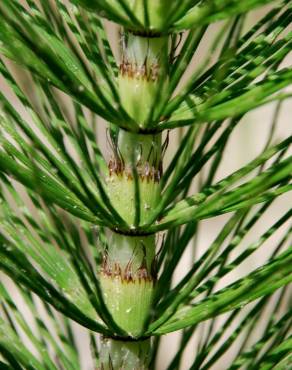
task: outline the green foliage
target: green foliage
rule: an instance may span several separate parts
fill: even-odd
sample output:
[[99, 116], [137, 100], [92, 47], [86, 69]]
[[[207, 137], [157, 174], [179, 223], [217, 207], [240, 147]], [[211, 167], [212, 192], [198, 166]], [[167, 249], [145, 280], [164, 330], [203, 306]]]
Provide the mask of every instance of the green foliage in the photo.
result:
[[[200, 303], [196, 304], [192, 307], [184, 307], [177, 311], [169, 320], [165, 321], [165, 317], [169, 316], [167, 311], [160, 317], [158, 331], [154, 330], [157, 324], [155, 321], [150, 327], [150, 333], [164, 334], [173, 331], [195, 324], [206, 319], [241, 306], [263, 295], [270, 294], [280, 287], [287, 284], [292, 281], [292, 276], [290, 272], [291, 260], [291, 249], [272, 261], [267, 265], [252, 273], [224, 289], [209, 297]], [[178, 305], [181, 300], [180, 295], [185, 295], [184, 290], [177, 297], [178, 303], [173, 301], [172, 305]], [[192, 296], [197, 293], [192, 292]], [[168, 309], [172, 309], [170, 304]], [[183, 298], [188, 300], [188, 297]]]
[[246, 12], [254, 8], [271, 2], [271, 0], [247, 0], [243, 2], [239, 2], [234, 0], [215, 0], [213, 1], [203, 1], [189, 9], [189, 11], [179, 20], [175, 23], [174, 27], [180, 29], [185, 29], [192, 28], [198, 25], [207, 24], [219, 20]]
[[[292, 80], [292, 69], [283, 65], [292, 49], [292, 6], [290, 1], [234, 0], [172, 1], [163, 17], [156, 19], [152, 1], [129, 2], [75, 0], [69, 5], [61, 0], [45, 1], [27, 0], [26, 8], [16, 0], [2, 0], [0, 4], [0, 72], [6, 89], [0, 92], [0, 171], [0, 267], [6, 277], [0, 285], [0, 369], [82, 369], [72, 327], [73, 320], [89, 330], [92, 349], [92, 363], [97, 366], [97, 348], [95, 333], [119, 337], [128, 336], [114, 321], [105, 303], [97, 276], [102, 262], [102, 252], [107, 242], [105, 227], [126, 234], [145, 235], [162, 231], [166, 232], [156, 261], [159, 272], [152, 309], [141, 336], [155, 336], [152, 357], [153, 369], [162, 334], [184, 329], [181, 346], [167, 369], [178, 369], [187, 346], [193, 335], [204, 333], [194, 355], [192, 369], [210, 369], [235, 342], [238, 346], [229, 369], [286, 369], [291, 365], [291, 294], [288, 284], [292, 281], [291, 211], [282, 214], [257, 237], [253, 228], [270, 209], [276, 199], [291, 190], [292, 157], [289, 153], [292, 140], [287, 128], [287, 136], [277, 140], [273, 137], [283, 99], [290, 97], [288, 88]], [[102, 139], [96, 134], [102, 125], [97, 116], [111, 122], [111, 145], [119, 129], [141, 134], [157, 133], [181, 127], [181, 141], [161, 179], [161, 198], [147, 220], [142, 217], [138, 181], [135, 173], [135, 225], [128, 225], [112, 203], [106, 187], [107, 162], [98, 144]], [[164, 94], [157, 94], [146, 123], [137, 122], [127, 114], [117, 87], [118, 62], [108, 40], [103, 16], [135, 32], [146, 31], [151, 34], [172, 32], [169, 66], [169, 82]], [[273, 124], [264, 149], [251, 161], [222, 179], [216, 181], [216, 173], [223, 159], [224, 151], [235, 128], [242, 124], [245, 114], [256, 108], [277, 100]], [[195, 246], [202, 220], [229, 213], [225, 224], [203, 255], [195, 259], [180, 281], [174, 283], [175, 269], [190, 242]], [[273, 246], [262, 254], [261, 266], [229, 285], [217, 290], [225, 276], [236, 271], [272, 237]], [[34, 321], [33, 330], [7, 287], [14, 280]], [[190, 71], [190, 77], [184, 82], [185, 72], [205, 40], [209, 34], [212, 42], [201, 63]], [[247, 11], [270, 2], [269, 11], [252, 26], [248, 26]], [[253, 340], [259, 320], [269, 307], [270, 311], [257, 343]], [[215, 36], [211, 23], [222, 19]], [[41, 299], [45, 315], [39, 313], [37, 296]], [[215, 329], [220, 314], [224, 322], [219, 329]], [[245, 238], [252, 236], [253, 241], [244, 247]], [[180, 41], [180, 31], [189, 29]], [[191, 190], [196, 181], [198, 192]], [[276, 240], [279, 230], [282, 236]]]

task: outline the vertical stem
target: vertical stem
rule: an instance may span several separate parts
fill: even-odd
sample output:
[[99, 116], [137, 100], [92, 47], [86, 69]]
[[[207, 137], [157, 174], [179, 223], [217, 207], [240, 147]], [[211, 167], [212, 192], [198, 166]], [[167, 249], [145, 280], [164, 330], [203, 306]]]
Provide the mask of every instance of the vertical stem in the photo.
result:
[[126, 369], [137, 370], [146, 369], [150, 350], [150, 339], [142, 338], [145, 321], [149, 315], [153, 296], [153, 291], [156, 279], [155, 263], [156, 245], [156, 235], [139, 235], [139, 225], [144, 223], [158, 203], [160, 195], [160, 181], [162, 169], [162, 142], [161, 133], [151, 133], [144, 132], [155, 113], [155, 102], [157, 98], [157, 94], [162, 93], [168, 82], [168, 67], [167, 63], [168, 45], [168, 37], [145, 37], [128, 32], [123, 36], [122, 51], [122, 56], [119, 79], [119, 87], [122, 104], [128, 113], [138, 124], [142, 131], [141, 133], [132, 133], [119, 129], [112, 143], [113, 153], [108, 165], [109, 169], [107, 181], [108, 194], [116, 210], [129, 226], [128, 231], [113, 230], [108, 232], [108, 244], [104, 254], [104, 262], [99, 276], [105, 302], [115, 322], [129, 335], [124, 338], [103, 338], [100, 357], [100, 369]]
[[[140, 225], [146, 221], [148, 215], [158, 203], [160, 192], [159, 182], [161, 175], [161, 134], [153, 135], [147, 135], [135, 134], [119, 130], [116, 150], [109, 163], [109, 169], [108, 188], [111, 200], [117, 210], [121, 216], [128, 224], [133, 231], [135, 228], [136, 213], [139, 212]], [[141, 207], [137, 211], [137, 202]]]
[[100, 360], [102, 365], [100, 370], [108, 370], [119, 369], [126, 370], [146, 370], [148, 369], [150, 349], [150, 340], [148, 339], [134, 342], [128, 341], [115, 340], [107, 338], [102, 338], [101, 345], [101, 351]]
[[148, 314], [151, 303], [154, 283], [156, 277], [153, 263], [155, 256], [155, 235], [140, 237], [128, 236], [112, 233], [108, 243], [108, 248], [106, 252], [100, 278], [100, 282], [103, 290], [105, 303], [117, 324], [132, 338], [138, 338], [141, 334], [143, 330], [143, 326]]
[[120, 67], [119, 84], [121, 101], [128, 114], [137, 122], [143, 130], [151, 123], [151, 119], [155, 110], [155, 105], [158, 95], [163, 95], [168, 84], [168, 46], [169, 36], [153, 37], [146, 37], [125, 32], [122, 37], [122, 58]]

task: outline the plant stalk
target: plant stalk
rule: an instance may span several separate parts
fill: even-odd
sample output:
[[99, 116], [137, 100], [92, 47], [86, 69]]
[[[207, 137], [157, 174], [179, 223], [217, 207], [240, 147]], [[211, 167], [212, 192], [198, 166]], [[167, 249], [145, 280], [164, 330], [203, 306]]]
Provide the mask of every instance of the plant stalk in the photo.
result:
[[150, 339], [132, 342], [130, 341], [115, 340], [110, 338], [102, 338], [101, 343], [101, 352], [100, 358], [101, 366], [100, 370], [110, 370], [114, 369], [131, 370], [135, 369], [144, 370], [148, 369], [150, 349]]
[[121, 99], [123, 106], [127, 112], [138, 124], [141, 129], [141, 133], [133, 133], [120, 129], [111, 136], [113, 152], [108, 165], [107, 189], [110, 200], [119, 214], [129, 226], [128, 231], [112, 230], [108, 232], [108, 238], [100, 276], [100, 283], [102, 288], [104, 300], [116, 324], [128, 334], [126, 338], [103, 338], [100, 355], [101, 369], [127, 369], [136, 370], [147, 369], [150, 349], [150, 339], [143, 338], [144, 326], [150, 312], [156, 278], [155, 258], [156, 250], [156, 235], [140, 235], [138, 226], [144, 223], [158, 203], [160, 196], [160, 182], [162, 171], [162, 140], [161, 133], [148, 132], [148, 128], [155, 113], [155, 102], [158, 93], [162, 93], [167, 86], [168, 80], [168, 66], [167, 62], [168, 48], [168, 37], [148, 37], [125, 32], [122, 43], [120, 73], [118, 80]]

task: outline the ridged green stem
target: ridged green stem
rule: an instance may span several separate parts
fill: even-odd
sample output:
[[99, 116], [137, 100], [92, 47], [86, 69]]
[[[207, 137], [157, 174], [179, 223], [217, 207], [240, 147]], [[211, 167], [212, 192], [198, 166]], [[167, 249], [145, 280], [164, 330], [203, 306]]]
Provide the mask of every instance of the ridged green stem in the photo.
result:
[[101, 343], [100, 370], [110, 370], [114, 369], [131, 370], [148, 370], [150, 347], [150, 339], [143, 340], [135, 342], [127, 341], [116, 340], [109, 338], [102, 338]]
[[[116, 210], [128, 225], [128, 231], [114, 230], [108, 232], [107, 248], [104, 253], [104, 260], [100, 275], [100, 282], [103, 293], [104, 300], [114, 320], [127, 334], [126, 338], [104, 339], [101, 348], [101, 369], [127, 369], [136, 370], [147, 369], [147, 365], [150, 348], [150, 340], [142, 339], [145, 322], [149, 316], [156, 277], [155, 261], [156, 247], [156, 235], [139, 235], [139, 225], [144, 223], [158, 203], [160, 196], [160, 188], [159, 184], [162, 170], [162, 138], [160, 133], [135, 133], [118, 130], [112, 140], [113, 152], [108, 165], [107, 189], [109, 197]], [[167, 62], [168, 46], [168, 37], [149, 38], [136, 35], [126, 32], [122, 45], [122, 56], [119, 79], [119, 88], [122, 104], [128, 113], [138, 124], [142, 131], [147, 131], [152, 118], [155, 114], [155, 102], [157, 98], [157, 94], [162, 93], [168, 82], [168, 66]]]
[[103, 291], [105, 302], [116, 323], [132, 338], [138, 338], [143, 331], [144, 324], [150, 309], [155, 279], [155, 268], [154, 264], [155, 252], [155, 235], [140, 237], [126, 236], [113, 233], [108, 240], [108, 249], [105, 254], [102, 270], [100, 276], [100, 281]]
[[138, 124], [141, 129], [146, 129], [149, 124], [155, 115], [156, 102], [158, 97], [163, 94], [168, 84], [168, 48], [169, 36], [153, 37], [149, 38], [132, 34], [133, 33], [125, 32], [122, 37], [122, 52], [119, 79], [119, 86], [121, 101], [126, 111]]
[[139, 222], [140, 224], [144, 223], [151, 212], [158, 202], [160, 194], [159, 184], [161, 173], [161, 134], [153, 135], [141, 135], [127, 132], [119, 130], [116, 150], [109, 163], [108, 191], [113, 204], [121, 216], [128, 224], [131, 229], [135, 229], [135, 223]]

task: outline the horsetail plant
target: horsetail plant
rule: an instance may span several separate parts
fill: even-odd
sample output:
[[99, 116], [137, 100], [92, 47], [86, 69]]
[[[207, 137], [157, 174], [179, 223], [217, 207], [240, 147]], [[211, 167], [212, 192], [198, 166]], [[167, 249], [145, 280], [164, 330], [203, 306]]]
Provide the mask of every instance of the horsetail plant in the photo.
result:
[[[0, 368], [24, 370], [84, 369], [73, 321], [87, 329], [91, 350], [88, 368], [104, 370], [117, 369], [129, 370], [156, 369], [161, 336], [176, 331], [181, 331], [180, 347], [164, 364], [167, 370], [185, 368], [182, 359], [193, 337], [198, 338], [197, 348], [193, 347], [190, 369], [214, 369], [229, 349], [235, 348], [225, 369], [288, 369], [292, 367], [291, 306], [292, 255], [291, 244], [291, 207], [256, 236], [254, 228], [271, 210], [275, 200], [291, 190], [292, 159], [289, 155], [291, 135], [275, 140], [274, 134], [284, 100], [290, 96], [292, 69], [284, 66], [292, 49], [292, 8], [290, 0], [182, 0], [178, 1], [156, 0], [1, 0], [0, 7], [1, 137], [0, 162], [1, 188], [0, 266], [3, 273], [0, 285]], [[217, 173], [230, 138], [248, 112], [267, 103], [276, 107], [264, 149], [247, 164], [219, 180]], [[202, 220], [223, 215], [225, 223], [208, 248], [200, 255], [195, 254]], [[272, 237], [272, 249], [262, 252], [261, 266], [222, 288], [222, 281], [251, 258]], [[193, 252], [191, 264], [179, 280], [175, 279], [176, 268], [185, 251], [191, 247]], [[175, 131], [180, 137], [177, 149], [169, 161], [164, 160]], [[19, 306], [9, 288], [13, 281], [25, 309]], [[119, 33], [118, 44], [108, 40], [109, 25]], [[250, 13], [261, 5], [264, 10], [255, 22], [251, 22]], [[253, 241], [246, 245], [245, 238], [251, 234]], [[106, 141], [110, 155], [101, 149]]]

